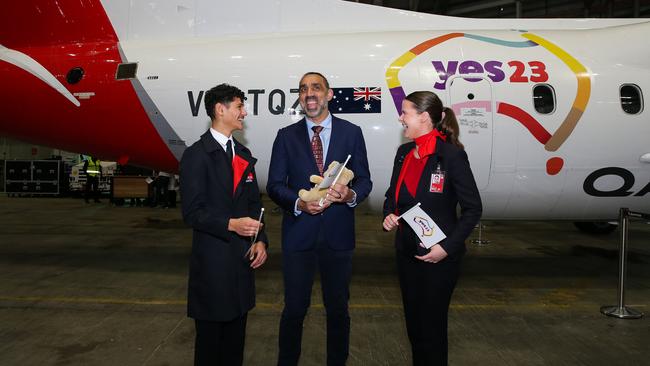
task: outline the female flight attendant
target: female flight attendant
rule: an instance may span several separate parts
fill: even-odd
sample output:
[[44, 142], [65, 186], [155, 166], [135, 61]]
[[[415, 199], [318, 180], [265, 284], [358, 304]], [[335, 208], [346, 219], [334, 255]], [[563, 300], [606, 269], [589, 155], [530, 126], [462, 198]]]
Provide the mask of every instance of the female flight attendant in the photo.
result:
[[[399, 146], [395, 159], [390, 185], [385, 195], [383, 228], [388, 231], [397, 228], [395, 239], [397, 265], [408, 335], [412, 349], [413, 365], [447, 365], [447, 324], [450, 299], [459, 275], [461, 259], [466, 249], [464, 242], [480, 219], [482, 211], [481, 199], [462, 144], [458, 141], [459, 129], [453, 110], [443, 107], [439, 98], [433, 92], [419, 91], [407, 96], [402, 104], [402, 111], [399, 120], [404, 127], [404, 136], [414, 141]], [[419, 202], [423, 210], [431, 217], [447, 237], [429, 250], [424, 248], [411, 228], [398, 220], [398, 216]], [[456, 212], [460, 204], [460, 217]]]

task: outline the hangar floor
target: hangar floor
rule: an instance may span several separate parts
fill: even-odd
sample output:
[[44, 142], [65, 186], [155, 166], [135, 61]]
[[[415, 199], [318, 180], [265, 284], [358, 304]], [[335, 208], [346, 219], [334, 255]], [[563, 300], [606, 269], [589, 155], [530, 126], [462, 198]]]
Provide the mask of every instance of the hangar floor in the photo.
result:
[[[192, 364], [194, 325], [185, 315], [187, 261], [191, 231], [183, 226], [178, 209], [123, 208], [100, 204], [85, 205], [81, 199], [0, 198], [0, 365], [188, 365]], [[616, 304], [617, 233], [607, 236], [588, 236], [577, 231], [570, 223], [542, 222], [488, 222], [483, 234], [493, 241], [487, 247], [470, 246], [450, 312], [450, 365], [650, 365], [647, 346], [650, 335], [648, 316], [640, 320], [620, 320], [600, 315], [599, 306]], [[355, 253], [351, 303], [352, 327], [350, 365], [409, 365], [410, 361], [393, 258], [391, 235], [380, 232], [378, 215], [358, 213], [358, 246]], [[267, 214], [268, 227], [272, 242], [269, 261], [257, 274], [258, 307], [249, 315], [245, 365], [273, 365], [277, 352], [277, 331], [282, 302], [279, 238], [280, 213]], [[631, 224], [627, 304], [647, 314], [650, 310], [650, 224]], [[314, 288], [313, 305], [306, 322], [301, 365], [325, 365], [324, 312], [317, 284]]]

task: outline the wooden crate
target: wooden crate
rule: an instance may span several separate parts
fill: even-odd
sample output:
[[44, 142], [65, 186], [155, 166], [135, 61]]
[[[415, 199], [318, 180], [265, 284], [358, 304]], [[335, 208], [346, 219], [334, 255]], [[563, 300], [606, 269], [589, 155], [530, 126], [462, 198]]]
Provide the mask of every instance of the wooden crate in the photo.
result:
[[144, 198], [148, 197], [148, 190], [149, 188], [146, 179], [148, 177], [138, 176], [114, 176], [113, 179], [112, 192], [113, 198]]

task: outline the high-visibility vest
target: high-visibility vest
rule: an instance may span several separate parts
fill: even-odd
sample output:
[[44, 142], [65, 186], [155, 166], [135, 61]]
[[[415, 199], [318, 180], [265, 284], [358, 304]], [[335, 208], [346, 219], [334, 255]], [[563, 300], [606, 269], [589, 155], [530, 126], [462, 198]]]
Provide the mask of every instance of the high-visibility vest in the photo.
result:
[[89, 159], [87, 162], [86, 173], [88, 176], [95, 177], [99, 175], [101, 171], [101, 168], [100, 161], [98, 160]]

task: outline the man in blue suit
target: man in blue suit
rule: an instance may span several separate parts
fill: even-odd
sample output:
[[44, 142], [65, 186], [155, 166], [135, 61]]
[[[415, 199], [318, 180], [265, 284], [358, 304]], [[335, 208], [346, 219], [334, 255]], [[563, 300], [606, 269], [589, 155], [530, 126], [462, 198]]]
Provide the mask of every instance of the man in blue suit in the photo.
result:
[[[348, 309], [352, 254], [355, 243], [354, 222], [354, 207], [368, 196], [372, 188], [364, 139], [360, 128], [349, 122], [331, 115], [328, 110], [328, 103], [334, 95], [326, 78], [321, 73], [309, 72], [302, 77], [299, 84], [299, 100], [306, 117], [296, 123], [279, 130], [273, 146], [267, 186], [267, 191], [272, 200], [283, 209], [282, 238], [284, 293], [285, 304], [280, 324], [278, 365], [297, 365], [300, 356], [303, 321], [310, 304], [311, 293], [316, 267], [320, 270], [324, 305], [327, 313], [327, 365], [345, 365], [349, 352], [350, 319]], [[344, 162], [348, 154], [352, 156], [347, 166], [356, 175], [349, 187], [337, 183], [329, 189], [324, 203], [302, 201], [298, 195], [298, 190], [312, 188], [308, 177], [313, 174], [322, 175], [325, 168], [334, 160]]]

